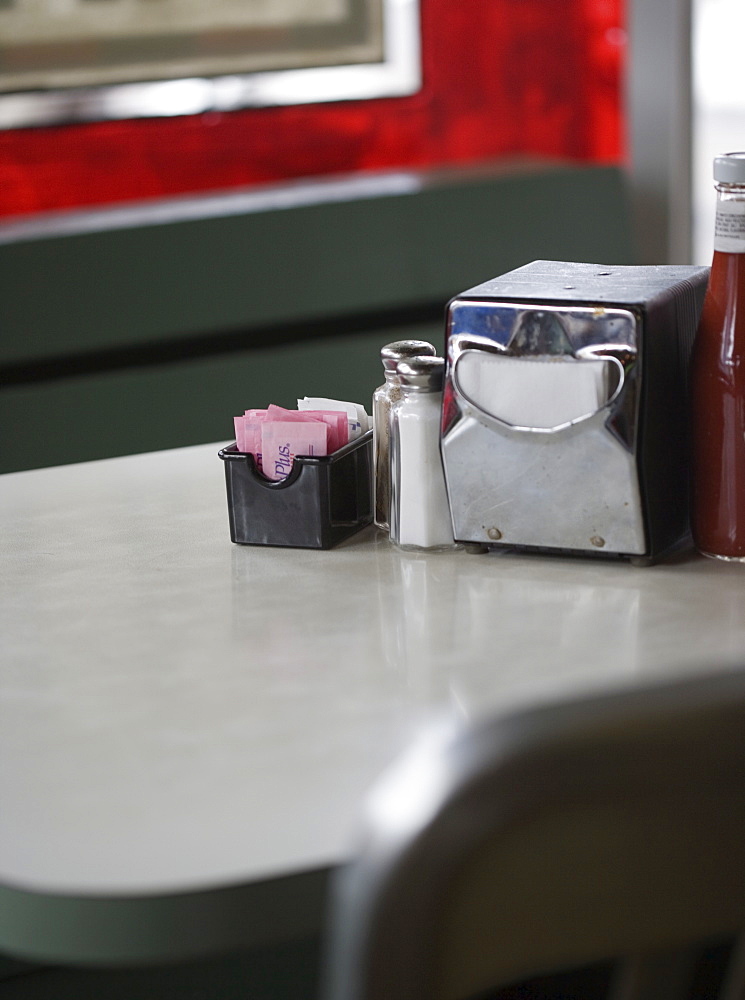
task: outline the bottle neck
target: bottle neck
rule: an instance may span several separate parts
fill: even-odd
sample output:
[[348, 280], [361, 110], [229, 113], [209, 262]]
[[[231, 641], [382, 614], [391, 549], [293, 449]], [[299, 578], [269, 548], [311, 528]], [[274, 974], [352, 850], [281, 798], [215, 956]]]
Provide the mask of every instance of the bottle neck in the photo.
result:
[[717, 203], [724, 203], [730, 201], [741, 201], [745, 200], [745, 183], [739, 184], [721, 182], [717, 182], [715, 185], [717, 196]]
[[734, 256], [741, 258], [745, 257], [745, 184], [737, 183], [729, 183], [718, 181], [715, 185], [717, 195], [714, 234], [714, 250], [713, 267], [718, 271], [723, 265], [723, 260]]

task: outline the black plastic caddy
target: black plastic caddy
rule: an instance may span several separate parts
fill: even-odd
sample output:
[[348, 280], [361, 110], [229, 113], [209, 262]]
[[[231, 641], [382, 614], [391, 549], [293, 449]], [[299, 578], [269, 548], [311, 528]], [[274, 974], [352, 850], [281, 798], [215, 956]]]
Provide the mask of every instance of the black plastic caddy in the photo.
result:
[[235, 443], [218, 452], [225, 465], [225, 469], [231, 541], [243, 544], [329, 549], [363, 528], [372, 522], [372, 430], [330, 455], [326, 456], [296, 456], [289, 477], [279, 481], [268, 480], [257, 469], [253, 455], [239, 452]]

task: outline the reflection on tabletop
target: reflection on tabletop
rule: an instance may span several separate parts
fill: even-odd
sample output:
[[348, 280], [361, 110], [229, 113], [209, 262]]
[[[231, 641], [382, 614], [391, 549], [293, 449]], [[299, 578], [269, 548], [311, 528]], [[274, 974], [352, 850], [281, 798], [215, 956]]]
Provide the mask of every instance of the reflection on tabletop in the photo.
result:
[[[639, 568], [623, 562], [528, 555], [505, 551], [476, 555], [465, 552], [405, 552], [390, 544], [384, 532], [370, 528], [323, 559], [323, 566], [298, 565], [298, 553], [237, 550], [233, 555], [234, 629], [245, 634], [255, 628], [257, 599], [270, 604], [276, 588], [282, 588], [286, 608], [293, 608], [287, 627], [262, 638], [263, 649], [307, 663], [309, 634], [323, 633], [323, 644], [347, 666], [333, 668], [341, 691], [350, 675], [367, 676], [371, 706], [385, 688], [413, 723], [423, 715], [451, 711], [465, 718], [554, 697], [570, 690], [641, 681], [668, 670], [696, 670], [737, 663], [745, 646], [745, 582], [734, 573], [726, 589], [702, 558], [689, 550], [653, 567]], [[337, 570], [346, 585], [342, 588], [322, 577]]]

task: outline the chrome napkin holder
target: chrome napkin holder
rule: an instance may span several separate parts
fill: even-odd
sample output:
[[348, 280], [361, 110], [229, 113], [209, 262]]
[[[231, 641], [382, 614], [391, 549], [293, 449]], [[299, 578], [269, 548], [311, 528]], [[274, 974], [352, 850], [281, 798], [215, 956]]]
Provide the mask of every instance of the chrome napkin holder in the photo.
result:
[[707, 267], [611, 267], [575, 263], [538, 261], [463, 293], [450, 302], [447, 315], [447, 365], [441, 446], [456, 540], [487, 545], [617, 556], [649, 562], [686, 538], [688, 529], [687, 363], [708, 275]]

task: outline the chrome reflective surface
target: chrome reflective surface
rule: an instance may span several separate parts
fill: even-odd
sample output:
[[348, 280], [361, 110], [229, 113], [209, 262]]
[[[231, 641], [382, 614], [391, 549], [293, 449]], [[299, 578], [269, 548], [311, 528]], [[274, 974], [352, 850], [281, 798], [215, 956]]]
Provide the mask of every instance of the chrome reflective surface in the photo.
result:
[[[639, 556], [647, 551], [636, 459], [638, 429], [639, 321], [630, 309], [467, 301], [454, 302], [450, 310], [442, 451], [456, 539], [460, 541]], [[507, 378], [494, 366], [509, 363]]]
[[418, 0], [383, 0], [383, 60], [379, 62], [315, 67], [204, 77], [194, 77], [52, 90], [20, 91], [0, 95], [0, 129], [101, 120], [188, 115], [214, 111], [228, 111], [249, 107], [263, 107], [378, 98], [415, 93], [421, 87], [420, 32]]

